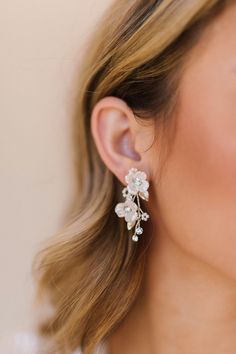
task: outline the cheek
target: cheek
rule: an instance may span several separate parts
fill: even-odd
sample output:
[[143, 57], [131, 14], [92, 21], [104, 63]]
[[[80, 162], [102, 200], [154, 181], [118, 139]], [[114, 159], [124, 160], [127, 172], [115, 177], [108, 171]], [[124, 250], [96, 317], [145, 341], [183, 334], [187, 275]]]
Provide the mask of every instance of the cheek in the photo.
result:
[[157, 218], [161, 218], [169, 235], [177, 241], [183, 248], [197, 257], [226, 272], [236, 279], [236, 259], [235, 255], [236, 245], [236, 105], [229, 95], [222, 96], [216, 86], [207, 84], [200, 90], [196, 84], [194, 89], [187, 86], [177, 120], [176, 135], [172, 150], [162, 176], [161, 182], [156, 190], [160, 213]]

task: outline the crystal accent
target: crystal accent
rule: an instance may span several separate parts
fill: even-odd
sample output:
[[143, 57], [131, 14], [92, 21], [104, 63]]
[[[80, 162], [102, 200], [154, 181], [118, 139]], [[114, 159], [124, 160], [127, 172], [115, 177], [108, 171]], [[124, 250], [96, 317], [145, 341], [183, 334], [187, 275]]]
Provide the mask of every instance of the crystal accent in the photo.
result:
[[136, 229], [136, 234], [141, 235], [143, 232], [143, 228], [139, 227]]
[[138, 241], [138, 236], [134, 234], [132, 237], [132, 240], [136, 242]]

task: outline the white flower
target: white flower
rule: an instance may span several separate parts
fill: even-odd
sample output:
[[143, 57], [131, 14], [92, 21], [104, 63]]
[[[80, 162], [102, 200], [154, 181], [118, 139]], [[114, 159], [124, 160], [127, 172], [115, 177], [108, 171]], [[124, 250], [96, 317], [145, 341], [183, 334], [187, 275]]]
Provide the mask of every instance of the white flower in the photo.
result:
[[127, 187], [130, 194], [137, 195], [139, 192], [139, 194], [143, 199], [147, 200], [149, 196], [148, 192], [147, 190], [149, 186], [149, 182], [146, 180], [147, 176], [145, 172], [141, 171], [139, 171], [135, 168], [131, 168], [128, 173], [125, 177], [125, 179], [128, 185]]
[[143, 228], [142, 228], [139, 226], [136, 230], [136, 234], [139, 235], [141, 235], [143, 232]]
[[127, 187], [125, 188], [123, 188], [122, 193], [123, 197], [126, 198], [129, 196], [129, 192]]
[[141, 217], [142, 220], [147, 221], [149, 217], [148, 213], [144, 212]]
[[124, 217], [126, 221], [128, 224], [128, 229], [130, 229], [135, 223], [138, 217], [138, 215], [137, 211], [138, 207], [137, 204], [130, 200], [127, 200], [123, 203], [118, 203], [115, 208], [115, 211], [119, 218], [120, 217]]

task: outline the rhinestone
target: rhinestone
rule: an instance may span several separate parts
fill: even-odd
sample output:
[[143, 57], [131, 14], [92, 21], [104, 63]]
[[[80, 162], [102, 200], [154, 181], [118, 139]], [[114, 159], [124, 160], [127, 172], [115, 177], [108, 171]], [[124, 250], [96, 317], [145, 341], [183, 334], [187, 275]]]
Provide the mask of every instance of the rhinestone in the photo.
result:
[[129, 213], [129, 211], [130, 213], [132, 209], [129, 207], [125, 207], [125, 212]]
[[141, 235], [143, 233], [143, 229], [140, 227], [139, 227], [136, 229], [136, 233], [139, 235]]
[[138, 241], [138, 236], [134, 234], [132, 237], [132, 240], [136, 242]]
[[137, 179], [136, 177], [134, 181], [135, 185], [140, 186], [142, 184], [142, 180], [141, 179], [137, 177]]

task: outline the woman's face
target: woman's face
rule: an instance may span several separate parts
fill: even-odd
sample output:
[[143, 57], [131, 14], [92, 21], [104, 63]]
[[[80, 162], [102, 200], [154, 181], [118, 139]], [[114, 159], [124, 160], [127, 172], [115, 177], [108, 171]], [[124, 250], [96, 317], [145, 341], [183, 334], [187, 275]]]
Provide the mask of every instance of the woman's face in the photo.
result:
[[162, 175], [161, 184], [154, 187], [159, 208], [155, 211], [155, 220], [164, 226], [169, 236], [189, 253], [221, 271], [225, 274], [236, 279], [236, 5], [232, 5], [210, 25], [192, 51], [184, 71], [180, 85], [180, 100], [176, 120], [177, 124], [176, 135], [171, 152]]

